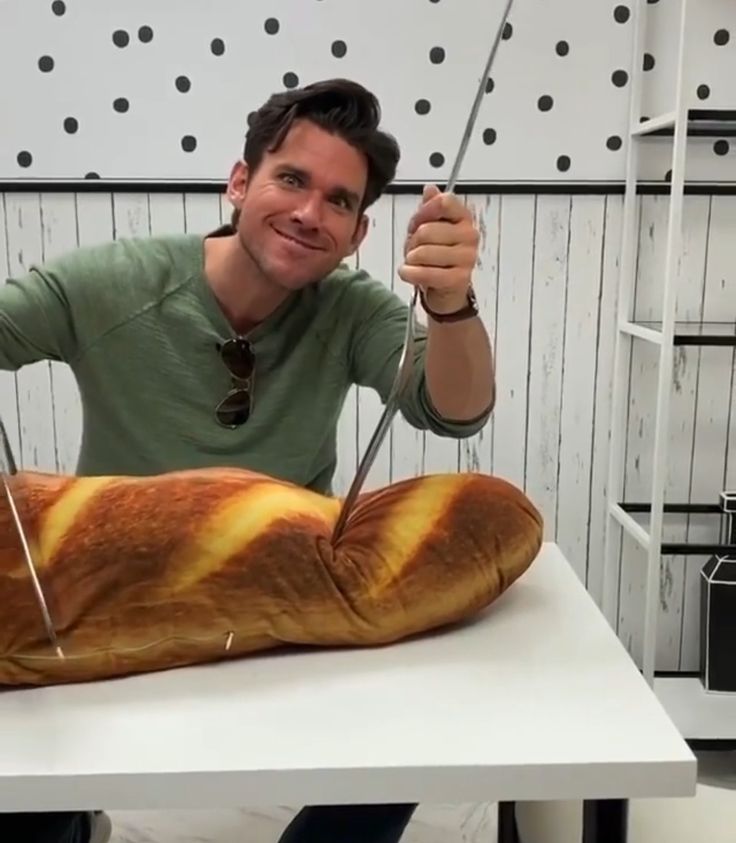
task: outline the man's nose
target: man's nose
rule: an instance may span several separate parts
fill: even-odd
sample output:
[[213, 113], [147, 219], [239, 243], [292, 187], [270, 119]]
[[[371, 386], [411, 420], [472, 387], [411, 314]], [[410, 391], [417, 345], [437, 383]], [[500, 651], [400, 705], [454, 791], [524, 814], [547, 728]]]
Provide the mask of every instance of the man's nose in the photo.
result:
[[315, 228], [319, 227], [322, 216], [322, 203], [321, 198], [318, 193], [314, 191], [302, 195], [301, 200], [295, 209], [293, 213], [294, 218], [302, 225], [306, 227]]

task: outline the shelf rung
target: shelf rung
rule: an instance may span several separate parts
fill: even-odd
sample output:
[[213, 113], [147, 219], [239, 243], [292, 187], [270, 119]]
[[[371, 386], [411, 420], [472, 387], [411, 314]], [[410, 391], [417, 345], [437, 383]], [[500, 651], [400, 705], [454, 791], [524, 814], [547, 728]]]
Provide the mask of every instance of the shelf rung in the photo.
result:
[[622, 321], [620, 324], [620, 330], [631, 335], [653, 343], [657, 345], [661, 345], [663, 341], [663, 335], [661, 331], [656, 330], [628, 321]]
[[627, 512], [618, 504], [613, 504], [610, 508], [610, 515], [617, 520], [624, 530], [636, 540], [643, 549], [648, 550], [650, 543], [650, 537], [646, 530]]
[[642, 122], [638, 126], [631, 130], [631, 136], [642, 136], [661, 129], [674, 128], [677, 114], [673, 111]]
[[736, 544], [720, 543], [693, 543], [683, 542], [681, 543], [669, 542], [662, 543], [661, 550], [662, 555], [685, 556], [711, 556], [715, 555], [731, 557], [736, 553]]

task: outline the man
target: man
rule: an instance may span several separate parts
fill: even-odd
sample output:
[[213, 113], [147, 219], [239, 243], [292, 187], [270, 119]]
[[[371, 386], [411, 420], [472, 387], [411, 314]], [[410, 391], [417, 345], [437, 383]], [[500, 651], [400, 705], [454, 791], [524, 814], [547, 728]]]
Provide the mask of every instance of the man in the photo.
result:
[[[252, 117], [242, 158], [233, 167], [226, 189], [234, 210], [231, 224], [209, 234], [125, 240], [81, 250], [36, 268], [0, 287], [0, 368], [12, 370], [44, 358], [64, 361], [74, 370], [85, 412], [78, 474], [140, 474], [224, 464], [248, 467], [329, 494], [336, 461], [336, 427], [347, 391], [355, 383], [374, 388], [385, 402], [399, 363], [408, 308], [385, 284], [342, 264], [364, 240], [369, 225], [365, 212], [395, 176], [400, 151], [394, 139], [379, 129], [380, 107], [371, 92], [349, 80], [331, 80], [272, 96]], [[407, 422], [444, 436], [461, 437], [476, 433], [488, 420], [496, 397], [490, 341], [475, 308], [471, 284], [480, 237], [460, 199], [429, 186], [408, 228], [400, 279], [420, 287], [429, 327], [418, 329], [415, 372], [400, 405]], [[316, 807], [305, 808], [286, 829], [281, 843], [398, 841], [412, 814], [413, 805]], [[0, 838], [28, 843], [99, 843], [110, 838], [110, 824], [104, 814], [92, 813], [0, 816]]]

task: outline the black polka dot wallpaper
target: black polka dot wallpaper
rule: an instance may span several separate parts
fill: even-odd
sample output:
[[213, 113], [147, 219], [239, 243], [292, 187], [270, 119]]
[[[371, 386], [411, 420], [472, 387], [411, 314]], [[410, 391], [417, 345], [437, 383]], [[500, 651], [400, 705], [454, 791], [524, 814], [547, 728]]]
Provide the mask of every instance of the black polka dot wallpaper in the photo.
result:
[[[396, 136], [403, 151], [397, 181], [443, 181], [450, 173], [489, 50], [505, 6], [504, 0], [315, 0], [221, 0], [216, 4], [131, 1], [113, 6], [94, 0], [36, 0], [0, 4], [0, 63], [3, 130], [0, 145], [0, 179], [224, 180], [242, 149], [244, 137], [257, 109], [270, 95], [325, 78], [346, 77], [362, 82], [380, 97], [384, 127]], [[625, 176], [633, 37], [633, 1], [583, 0], [515, 0], [491, 74], [484, 81], [483, 103], [459, 181], [526, 182], [622, 181]], [[736, 2], [700, 0], [691, 4], [684, 96], [690, 108], [736, 110]], [[644, 53], [637, 60], [644, 71], [642, 118], [673, 109], [679, 3], [663, 0], [646, 4], [649, 26]], [[725, 135], [693, 140], [688, 151], [688, 177], [699, 180], [736, 181], [736, 140]], [[671, 165], [671, 140], [651, 138], [642, 144], [640, 178], [663, 181]]]

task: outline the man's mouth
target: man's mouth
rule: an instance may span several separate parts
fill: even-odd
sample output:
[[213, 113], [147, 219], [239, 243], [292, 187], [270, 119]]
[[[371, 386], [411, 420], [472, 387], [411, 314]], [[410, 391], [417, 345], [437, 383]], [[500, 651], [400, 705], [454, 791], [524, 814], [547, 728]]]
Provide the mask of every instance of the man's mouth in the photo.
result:
[[286, 240], [308, 250], [317, 251], [322, 251], [321, 247], [311, 244], [287, 234], [275, 228], [274, 231], [280, 236]]

